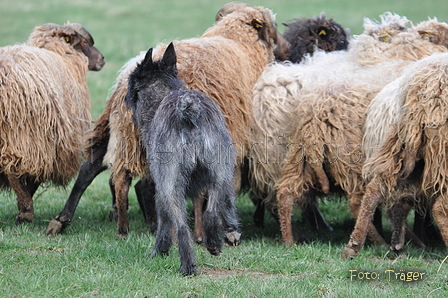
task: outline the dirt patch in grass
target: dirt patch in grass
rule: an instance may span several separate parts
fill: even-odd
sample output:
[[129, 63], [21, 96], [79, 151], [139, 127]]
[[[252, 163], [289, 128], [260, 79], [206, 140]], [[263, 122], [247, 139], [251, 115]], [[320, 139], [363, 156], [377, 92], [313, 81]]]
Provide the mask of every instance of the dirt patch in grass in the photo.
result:
[[[291, 278], [291, 277], [279, 274], [273, 274], [264, 272], [245, 269], [236, 269], [230, 270], [219, 268], [203, 268], [201, 271], [201, 275], [206, 275], [219, 280], [228, 278], [229, 277], [248, 277], [254, 279], [262, 279], [280, 277], [287, 278]], [[295, 275], [294, 278], [298, 278]]]

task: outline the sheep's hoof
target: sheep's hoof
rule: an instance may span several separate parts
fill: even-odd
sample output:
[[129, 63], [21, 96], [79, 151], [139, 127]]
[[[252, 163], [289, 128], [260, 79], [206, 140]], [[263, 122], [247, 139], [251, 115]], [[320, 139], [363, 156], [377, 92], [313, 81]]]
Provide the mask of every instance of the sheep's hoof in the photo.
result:
[[46, 231], [46, 235], [50, 236], [54, 236], [61, 233], [63, 229], [63, 224], [59, 221], [55, 219], [53, 219], [49, 224]]
[[32, 222], [34, 219], [34, 215], [33, 213], [29, 213], [19, 212], [17, 216], [16, 217], [16, 222], [17, 224], [28, 223]]
[[400, 245], [396, 245], [398, 246], [391, 246], [390, 249], [392, 251], [398, 256], [402, 255], [406, 255], [407, 253], [407, 252], [404, 246]]
[[236, 231], [232, 231], [234, 232], [229, 232], [225, 234], [225, 239], [226, 243], [232, 246], [236, 246], [240, 244], [241, 240], [241, 233], [240, 233]]
[[358, 252], [355, 251], [352, 247], [346, 246], [343, 250], [342, 254], [342, 258], [345, 259], [352, 259], [357, 256]]

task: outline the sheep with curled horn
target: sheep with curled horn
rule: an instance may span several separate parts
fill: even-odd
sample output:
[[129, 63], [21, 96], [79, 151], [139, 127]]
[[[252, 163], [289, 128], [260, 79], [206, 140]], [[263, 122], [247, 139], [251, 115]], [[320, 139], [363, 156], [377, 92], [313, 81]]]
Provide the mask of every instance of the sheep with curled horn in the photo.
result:
[[[251, 94], [253, 86], [268, 63], [274, 61], [274, 51], [280, 43], [287, 43], [278, 31], [274, 14], [268, 9], [233, 3], [224, 4], [222, 11], [226, 11], [201, 37], [175, 41], [179, 78], [184, 81], [188, 88], [201, 91], [217, 102], [221, 109], [236, 148], [239, 164], [247, 155], [249, 146], [248, 133], [253, 122], [251, 111]], [[52, 234], [60, 233], [69, 224], [81, 195], [97, 174], [107, 168], [111, 168], [113, 181], [117, 196], [117, 209], [119, 234], [124, 236], [128, 234], [129, 226], [126, 211], [127, 194], [131, 180], [138, 177], [149, 178], [147, 169], [144, 150], [141, 145], [139, 134], [131, 119], [131, 114], [123, 101], [127, 91], [127, 80], [129, 75], [144, 56], [144, 52], [128, 62], [122, 69], [104, 111], [97, 121], [90, 145], [90, 162], [83, 165], [82, 170], [65, 207], [48, 226], [47, 233]], [[161, 44], [154, 48], [154, 59], [159, 59], [167, 45]], [[235, 169], [235, 188], [240, 189], [240, 168]], [[283, 47], [284, 51], [289, 51], [289, 46]], [[194, 237], [200, 241], [201, 236]], [[231, 6], [235, 8], [225, 9]]]
[[87, 134], [90, 128], [91, 119], [90, 112], [90, 99], [86, 78], [88, 70], [100, 71], [104, 64], [104, 57], [93, 45], [94, 41], [89, 32], [81, 24], [70, 24], [60, 25], [48, 23], [35, 28], [25, 44], [19, 44], [0, 48], [0, 187], [5, 188], [12, 188], [17, 196], [19, 212], [17, 216], [17, 222], [31, 222], [34, 218], [33, 195], [40, 184], [48, 181], [56, 185], [66, 185], [70, 179], [74, 177], [83, 161]]

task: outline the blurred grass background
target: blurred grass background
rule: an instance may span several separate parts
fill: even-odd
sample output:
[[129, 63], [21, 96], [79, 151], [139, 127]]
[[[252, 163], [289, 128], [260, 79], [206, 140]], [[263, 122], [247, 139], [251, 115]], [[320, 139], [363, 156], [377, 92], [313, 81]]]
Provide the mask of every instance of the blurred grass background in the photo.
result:
[[[238, 198], [238, 210], [243, 224], [244, 240], [238, 248], [224, 248], [221, 257], [211, 257], [203, 247], [195, 246], [197, 261], [204, 274], [194, 278], [183, 278], [176, 271], [179, 265], [179, 258], [174, 247], [169, 257], [151, 260], [146, 257], [155, 241], [144, 223], [133, 191], [130, 192], [130, 217], [131, 233], [126, 241], [115, 237], [116, 223], [108, 221], [108, 212], [111, 207], [107, 171], [96, 178], [83, 196], [72, 223], [63, 235], [52, 238], [44, 236], [47, 223], [63, 208], [70, 189], [55, 189], [50, 186], [39, 188], [35, 198], [36, 220], [30, 224], [15, 226], [17, 210], [14, 193], [0, 191], [0, 297], [291, 297], [388, 297], [393, 296], [448, 297], [448, 268], [444, 260], [446, 253], [443, 248], [437, 247], [424, 251], [409, 247], [409, 255], [399, 258], [392, 258], [387, 249], [367, 246], [356, 259], [349, 262], [341, 260], [341, 252], [354, 225], [344, 198], [329, 198], [321, 206], [322, 213], [336, 230], [332, 233], [315, 233], [305, 224], [302, 231], [311, 239], [311, 244], [287, 249], [281, 245], [281, 235], [275, 222], [266, 214], [266, 228], [262, 230], [255, 228], [252, 223], [253, 204], [245, 197]], [[228, 1], [191, 0], [187, 1], [127, 0], [75, 0], [69, 1], [47, 0], [3, 0], [0, 15], [0, 46], [25, 42], [34, 27], [49, 22], [62, 24], [68, 21], [83, 24], [94, 37], [96, 47], [105, 55], [106, 65], [102, 71], [89, 73], [88, 81], [91, 94], [93, 119], [101, 113], [118, 72], [125, 62], [158, 43], [199, 36], [213, 24], [216, 12]], [[433, 17], [448, 22], [448, 11], [445, 0], [420, 1], [412, 0], [387, 1], [321, 0], [250, 0], [247, 4], [270, 8], [276, 13], [280, 31], [285, 31], [282, 23], [296, 18], [316, 16], [323, 12], [356, 34], [362, 33], [364, 17], [380, 20], [380, 15], [388, 11], [405, 16], [415, 24]], [[383, 272], [392, 268], [396, 270], [410, 270], [426, 272], [426, 280], [411, 283], [381, 280], [368, 282], [350, 280], [349, 269]], [[301, 220], [297, 214], [294, 220]]]

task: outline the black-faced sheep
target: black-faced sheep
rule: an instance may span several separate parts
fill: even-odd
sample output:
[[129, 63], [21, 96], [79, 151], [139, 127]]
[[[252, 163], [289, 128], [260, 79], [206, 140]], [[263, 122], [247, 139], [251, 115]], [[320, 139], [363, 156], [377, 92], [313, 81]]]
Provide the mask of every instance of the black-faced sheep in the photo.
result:
[[168, 254], [172, 241], [172, 230], [175, 229], [178, 240], [181, 263], [180, 272], [185, 275], [197, 274], [193, 250], [193, 240], [188, 225], [185, 202], [186, 197], [197, 198], [206, 190], [208, 194], [208, 201], [204, 216], [205, 245], [211, 254], [220, 255], [222, 243], [220, 238], [221, 222], [225, 231], [233, 233], [235, 240], [239, 241], [239, 225], [234, 206], [234, 170], [236, 157], [230, 134], [226, 127], [220, 107], [211, 99], [201, 92], [187, 89], [184, 84], [177, 76], [176, 55], [172, 42], [167, 48], [161, 60], [152, 62], [152, 48], [148, 51], [144, 59], [129, 76], [129, 84], [125, 102], [133, 110], [133, 119], [141, 134], [142, 143], [147, 153], [147, 160], [156, 189], [156, 204], [158, 223], [155, 245], [152, 256]]
[[[407, 65], [431, 53], [446, 51], [445, 47], [433, 43], [425, 39], [417, 32], [406, 27], [409, 21], [396, 15], [387, 14], [382, 17], [381, 25], [366, 19], [365, 32], [352, 40], [348, 51], [345, 55], [338, 52], [322, 53], [322, 57], [316, 56], [311, 59], [307, 69], [300, 73], [299, 66], [290, 65], [293, 76], [278, 76], [285, 86], [292, 86], [296, 89], [289, 93], [296, 94], [292, 102], [296, 107], [293, 114], [298, 120], [289, 124], [291, 130], [285, 135], [287, 139], [282, 150], [287, 151], [286, 158], [280, 161], [281, 174], [273, 172], [276, 177], [282, 176], [277, 180], [277, 202], [284, 245], [290, 246], [294, 244], [291, 221], [292, 210], [295, 203], [304, 206], [315, 202], [315, 192], [329, 193], [335, 187], [340, 188], [350, 200], [350, 210], [356, 219], [365, 185], [361, 173], [363, 158], [361, 147], [362, 137], [362, 129], [365, 117], [365, 111], [370, 101], [381, 88], [401, 74]], [[381, 244], [385, 243], [371, 222], [368, 226], [370, 235], [375, 243]], [[274, 132], [283, 133], [283, 128]], [[279, 152], [277, 144], [274, 152]]]
[[41, 183], [49, 181], [56, 185], [65, 185], [78, 171], [83, 159], [87, 133], [90, 128], [91, 119], [90, 112], [90, 100], [86, 78], [88, 70], [101, 70], [104, 64], [104, 57], [93, 45], [93, 39], [87, 30], [80, 24], [70, 24], [60, 25], [48, 23], [34, 29], [26, 43], [0, 48], [0, 188], [13, 188], [17, 196], [19, 212], [17, 216], [17, 222], [28, 222], [34, 220], [33, 195]]
[[[328, 52], [343, 50], [347, 50], [349, 42], [349, 30], [344, 30], [342, 26], [331, 19], [327, 19], [323, 13], [319, 16], [310, 18], [296, 19], [288, 23], [283, 23], [287, 28], [283, 35], [290, 44], [290, 54], [288, 60], [293, 63], [298, 63], [307, 55], [312, 55], [315, 51], [320, 50]], [[257, 208], [254, 214], [254, 222], [256, 226], [264, 226], [264, 215], [265, 207], [262, 198], [270, 193], [251, 192], [250, 196]], [[311, 210], [303, 210], [303, 215], [310, 218], [316, 224], [316, 228], [319, 229], [324, 227], [332, 229], [325, 221], [316, 207], [311, 206]], [[287, 102], [283, 102], [276, 106], [280, 109], [284, 108], [286, 114], [289, 108]], [[276, 220], [278, 219], [276, 210], [272, 208], [268, 208]], [[266, 86], [262, 86], [265, 90], [261, 91], [268, 93], [270, 88]], [[253, 93], [258, 97], [260, 90], [257, 90]], [[257, 146], [259, 139], [257, 143], [253, 143], [252, 146]], [[289, 123], [284, 123], [283, 127], [289, 125]], [[266, 107], [256, 107], [255, 108], [263, 109]], [[281, 141], [281, 135], [277, 141]], [[282, 121], [282, 118], [276, 121]], [[263, 116], [269, 116], [268, 114]]]
[[347, 49], [349, 42], [350, 34], [338, 23], [331, 19], [327, 19], [324, 14], [317, 17], [299, 19], [295, 19], [287, 23], [283, 23], [287, 28], [283, 34], [285, 38], [291, 45], [290, 49], [291, 51], [288, 60], [294, 63], [300, 63], [304, 57], [308, 54], [312, 55], [316, 49], [319, 49], [327, 52], [343, 50]]
[[[365, 163], [363, 173], [369, 180], [356, 224], [349, 241], [343, 252], [343, 257], [347, 258], [356, 256], [364, 244], [365, 234], [365, 221], [370, 217], [371, 209], [382, 203], [387, 207], [398, 204], [403, 208], [405, 204], [423, 209], [432, 209], [432, 213], [441, 233], [446, 246], [448, 247], [448, 220], [446, 214], [448, 208], [446, 196], [447, 188], [447, 175], [448, 171], [446, 151], [448, 147], [447, 139], [448, 133], [446, 118], [448, 114], [448, 53], [437, 53], [415, 63], [405, 74], [389, 85], [393, 123], [379, 120], [379, 124], [389, 125], [389, 134], [382, 140], [375, 142], [380, 145], [380, 149], [375, 151]], [[403, 222], [410, 208], [405, 208], [394, 227], [391, 244], [391, 249], [399, 254], [404, 251], [404, 237]], [[448, 25], [438, 27], [448, 36]], [[439, 44], [447, 44], [447, 40], [442, 40]]]
[[[175, 41], [179, 76], [190, 89], [202, 91], [220, 105], [237, 151], [237, 161], [241, 162], [246, 155], [249, 147], [248, 132], [252, 122], [251, 92], [254, 85], [266, 65], [274, 60], [274, 49], [282, 48], [289, 52], [289, 45], [277, 30], [274, 16], [269, 9], [229, 3], [224, 6], [222, 11], [228, 11], [199, 38]], [[92, 178], [105, 167], [111, 168], [116, 191], [119, 234], [126, 235], [129, 228], [126, 211], [127, 193], [132, 179], [136, 177], [146, 177], [148, 174], [144, 151], [141, 146], [139, 133], [131, 120], [131, 113], [124, 104], [123, 100], [127, 90], [127, 78], [138, 62], [142, 60], [145, 53], [141, 53], [125, 65], [119, 75], [114, 90], [103, 113], [97, 121], [91, 144], [91, 154], [92, 162], [85, 164], [85, 175], [79, 176], [80, 184], [83, 188], [92, 181], [85, 181], [84, 177]], [[80, 197], [69, 197], [65, 209], [50, 223], [47, 233], [56, 234], [63, 230], [70, 221]], [[159, 45], [154, 51], [154, 58], [159, 60], [167, 45]], [[227, 8], [229, 4], [238, 8], [229, 13]], [[277, 47], [282, 44], [288, 44], [288, 47]], [[239, 181], [238, 168], [235, 177]]]

